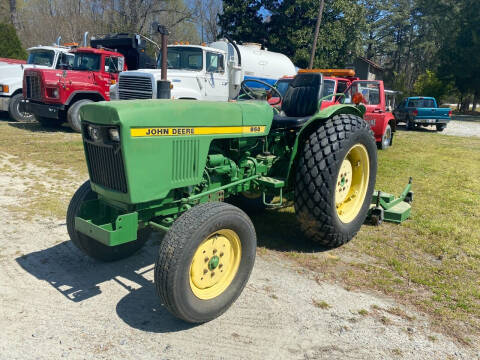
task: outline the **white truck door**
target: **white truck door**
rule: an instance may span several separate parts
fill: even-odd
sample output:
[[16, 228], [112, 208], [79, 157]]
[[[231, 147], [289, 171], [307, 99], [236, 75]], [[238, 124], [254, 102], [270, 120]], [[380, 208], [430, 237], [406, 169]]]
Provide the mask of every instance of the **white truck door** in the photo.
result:
[[228, 75], [225, 69], [225, 63], [224, 54], [206, 51], [206, 79], [205, 83], [206, 91], [206, 100], [223, 101], [228, 101], [229, 89]]

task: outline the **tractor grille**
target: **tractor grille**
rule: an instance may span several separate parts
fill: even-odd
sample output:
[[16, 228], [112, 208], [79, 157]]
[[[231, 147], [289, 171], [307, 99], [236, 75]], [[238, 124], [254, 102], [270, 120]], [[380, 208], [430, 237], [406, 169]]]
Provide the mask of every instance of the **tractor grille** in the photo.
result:
[[87, 161], [89, 166], [91, 181], [96, 184], [100, 185], [104, 187], [125, 193], [127, 192], [127, 187], [122, 154], [118, 145], [110, 145], [98, 144], [87, 141], [85, 141], [85, 148]]
[[41, 82], [39, 76], [35, 74], [33, 75], [28, 75], [25, 77], [26, 83], [26, 99], [42, 100], [41, 95]]
[[119, 97], [121, 100], [138, 99], [151, 99], [153, 96], [152, 81], [150, 76], [137, 76], [119, 75]]

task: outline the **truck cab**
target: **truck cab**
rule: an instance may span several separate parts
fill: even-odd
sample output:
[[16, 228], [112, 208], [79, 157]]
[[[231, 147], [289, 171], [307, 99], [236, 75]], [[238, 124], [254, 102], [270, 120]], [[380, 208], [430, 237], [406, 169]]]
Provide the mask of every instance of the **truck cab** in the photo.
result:
[[385, 91], [383, 81], [379, 80], [356, 80], [351, 83], [350, 87], [346, 90], [344, 102], [347, 103], [354, 103], [354, 96], [362, 96], [362, 102], [366, 108], [366, 112], [364, 118], [370, 125], [374, 134], [377, 145], [379, 149], [385, 149], [393, 144], [393, 137], [396, 130], [396, 122], [394, 116], [387, 108]]
[[[191, 45], [187, 43], [168, 45], [167, 64], [167, 76], [172, 85], [171, 95], [172, 99], [185, 99], [223, 101], [235, 98], [240, 90], [240, 85], [243, 80], [258, 79], [272, 84], [283, 75], [295, 75], [296, 71], [292, 62], [284, 55], [271, 52], [261, 48], [260, 44], [249, 44], [239, 45], [224, 40], [220, 40], [207, 45]], [[114, 89], [112, 97], [122, 100], [157, 98], [157, 83], [162, 75], [160, 69], [161, 59], [160, 54], [157, 64], [157, 69], [143, 69], [125, 72], [120, 75], [118, 88]]]
[[119, 72], [126, 70], [124, 56], [120, 53], [104, 49], [99, 49], [87, 47], [73, 49], [65, 58], [67, 62], [59, 61], [57, 69], [45, 69], [31, 68], [26, 70], [24, 74], [23, 95], [25, 99], [21, 106], [23, 110], [34, 114], [35, 119], [44, 125], [51, 125], [67, 120], [74, 130], [80, 131], [79, 107], [89, 102], [109, 100], [109, 86], [117, 81]]
[[20, 111], [20, 103], [23, 98], [22, 91], [23, 78], [24, 70], [29, 69], [62, 69], [64, 64], [72, 63], [74, 55], [70, 53], [71, 47], [67, 46], [53, 45], [55, 46], [38, 46], [27, 49], [28, 57], [26, 63], [20, 63], [4, 62], [0, 63], [0, 110], [9, 112], [10, 117], [17, 121], [26, 122], [34, 120], [31, 113]]

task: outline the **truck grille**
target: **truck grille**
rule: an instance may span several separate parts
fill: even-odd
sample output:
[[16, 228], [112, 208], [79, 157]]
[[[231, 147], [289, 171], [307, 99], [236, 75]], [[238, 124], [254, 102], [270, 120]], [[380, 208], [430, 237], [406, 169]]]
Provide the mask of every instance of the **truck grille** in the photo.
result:
[[119, 80], [119, 97], [121, 100], [136, 99], [151, 99], [153, 94], [152, 85], [152, 81], [150, 77], [142, 77], [136, 76], [120, 75]]
[[125, 193], [127, 192], [127, 187], [124, 169], [122, 154], [118, 146], [111, 145], [97, 144], [87, 141], [85, 141], [85, 146], [86, 156], [89, 167], [91, 181], [106, 188], [111, 189]]
[[26, 78], [26, 98], [29, 99], [41, 100], [41, 83], [40, 78], [36, 75], [27, 75]]

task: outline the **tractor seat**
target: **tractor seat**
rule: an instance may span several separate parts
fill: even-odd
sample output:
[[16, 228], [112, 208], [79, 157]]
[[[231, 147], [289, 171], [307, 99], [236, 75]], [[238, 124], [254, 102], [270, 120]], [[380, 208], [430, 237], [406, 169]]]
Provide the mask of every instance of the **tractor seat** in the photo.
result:
[[293, 129], [300, 128], [306, 122], [316, 113], [318, 106], [318, 102], [321, 97], [322, 81], [322, 75], [319, 73], [299, 73], [290, 84], [283, 99], [281, 111], [285, 115], [277, 114], [273, 116], [272, 129]]

